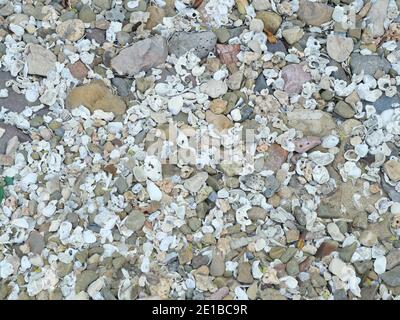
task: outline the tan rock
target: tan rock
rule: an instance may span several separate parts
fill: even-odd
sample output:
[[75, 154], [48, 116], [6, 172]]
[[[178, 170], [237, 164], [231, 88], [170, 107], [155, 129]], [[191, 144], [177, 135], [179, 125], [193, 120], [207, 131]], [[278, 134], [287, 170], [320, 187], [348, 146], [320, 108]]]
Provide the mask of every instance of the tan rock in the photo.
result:
[[223, 99], [216, 99], [212, 101], [211, 100], [210, 106], [210, 110], [216, 114], [222, 114], [226, 109], [227, 105], [227, 101], [221, 100]]
[[214, 126], [218, 131], [222, 131], [230, 128], [233, 127], [233, 124], [231, 120], [224, 115], [219, 114], [219, 115], [214, 113], [211, 111], [207, 111], [206, 114], [206, 121], [214, 125]]
[[72, 20], [67, 20], [58, 25], [56, 29], [57, 34], [62, 38], [71, 41], [76, 41], [83, 37], [85, 31], [85, 27], [83, 22], [81, 20], [77, 19], [70, 19]]
[[384, 164], [384, 169], [385, 173], [389, 176], [390, 179], [396, 182], [400, 181], [400, 162], [395, 160], [390, 160]]
[[92, 112], [98, 109], [102, 110], [106, 112], [112, 112], [117, 115], [121, 115], [125, 112], [126, 108], [125, 102], [120, 98], [112, 94], [103, 81], [99, 80], [82, 86], [73, 88], [70, 92], [67, 97], [66, 103], [68, 108], [74, 108], [78, 107], [82, 105], [86, 107]]

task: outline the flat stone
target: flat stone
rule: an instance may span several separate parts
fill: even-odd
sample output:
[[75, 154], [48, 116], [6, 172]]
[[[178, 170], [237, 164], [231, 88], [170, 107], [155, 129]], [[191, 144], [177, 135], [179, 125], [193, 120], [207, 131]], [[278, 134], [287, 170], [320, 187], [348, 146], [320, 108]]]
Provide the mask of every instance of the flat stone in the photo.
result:
[[225, 271], [225, 263], [223, 258], [221, 254], [217, 253], [214, 253], [210, 266], [210, 274], [213, 276], [218, 277], [223, 275]]
[[94, 282], [99, 276], [95, 271], [89, 270], [84, 270], [77, 276], [76, 281], [75, 288], [75, 292], [78, 293], [82, 291], [86, 291], [90, 284]]
[[277, 14], [277, 13], [270, 11], [260, 11], [256, 13], [256, 18], [262, 20], [264, 24], [264, 31], [267, 32], [267, 31], [272, 33], [275, 34], [278, 30], [282, 22], [282, 17]]
[[374, 246], [378, 242], [378, 238], [376, 234], [373, 232], [369, 230], [364, 230], [360, 235], [359, 240], [361, 244], [365, 246], [370, 247]]
[[113, 95], [104, 83], [104, 82], [100, 80], [96, 80], [88, 84], [81, 86], [73, 88], [69, 93], [66, 100], [67, 106], [70, 108], [74, 108], [78, 107], [82, 105], [86, 107], [92, 112], [99, 109], [108, 112], [112, 112], [117, 115], [121, 115], [125, 113], [126, 107], [125, 103], [122, 99], [117, 96]]
[[384, 23], [386, 18], [389, 1], [390, 0], [382, 0], [374, 2], [373, 2], [370, 10], [369, 10], [367, 18], [368, 18], [368, 22], [372, 25], [372, 35], [374, 38], [382, 36], [385, 32]]
[[173, 35], [169, 41], [168, 45], [169, 49], [169, 53], [179, 57], [187, 52], [191, 50], [200, 58], [206, 57], [214, 48], [217, 42], [217, 38], [215, 34], [209, 30], [205, 32], [178, 32]]
[[299, 10], [297, 11], [297, 15], [299, 19], [303, 21], [307, 24], [315, 26], [319, 26], [331, 20], [334, 8], [322, 3], [311, 2], [307, 0], [300, 0], [299, 6]]
[[393, 269], [382, 274], [380, 276], [384, 283], [388, 285], [393, 287], [400, 286], [400, 266], [398, 266], [394, 268]]
[[357, 248], [357, 242], [354, 242], [350, 245], [346, 246], [341, 249], [339, 253], [339, 257], [345, 262], [350, 262], [352, 257], [354, 253]]
[[302, 37], [303, 37], [304, 33], [303, 29], [297, 26], [291, 28], [289, 28], [282, 31], [282, 35], [288, 44], [292, 45], [299, 41]]
[[146, 219], [144, 214], [141, 211], [135, 210], [130, 213], [125, 221], [125, 226], [130, 230], [135, 232], [141, 230], [143, 226]]
[[251, 265], [247, 262], [243, 262], [239, 264], [238, 269], [238, 273], [237, 280], [240, 282], [244, 284], [249, 284], [253, 283], [254, 280], [251, 273]]
[[351, 118], [355, 115], [355, 111], [354, 110], [350, 105], [343, 101], [339, 101], [335, 106], [334, 111], [335, 113], [343, 118], [347, 119]]
[[282, 77], [285, 83], [284, 88], [285, 92], [291, 95], [297, 94], [301, 93], [304, 83], [311, 80], [311, 76], [309, 72], [304, 71], [304, 66], [299, 64], [292, 64], [285, 66], [282, 70]]
[[387, 59], [376, 55], [362, 55], [358, 53], [353, 53], [351, 56], [351, 60], [350, 64], [353, 74], [361, 74], [362, 71], [364, 71], [364, 74], [373, 75], [379, 70], [383, 71], [384, 73], [388, 73], [391, 67], [391, 65]]
[[400, 181], [400, 162], [395, 160], [388, 160], [384, 165], [384, 170], [390, 179], [396, 182]]
[[184, 187], [189, 191], [195, 193], [199, 191], [204, 184], [208, 178], [208, 173], [206, 172], [199, 172], [192, 177], [188, 179], [186, 179], [184, 183]]
[[78, 60], [75, 63], [68, 65], [68, 69], [69, 69], [73, 77], [79, 80], [83, 80], [87, 76], [88, 72], [88, 70], [85, 64]]
[[33, 230], [29, 235], [28, 239], [27, 240], [27, 244], [28, 244], [30, 248], [30, 252], [37, 254], [41, 254], [41, 253], [45, 247], [45, 242], [43, 237], [40, 233], [35, 230]]
[[65, 39], [71, 41], [76, 41], [83, 37], [85, 30], [84, 23], [79, 19], [70, 19], [72, 20], [67, 20], [58, 25], [56, 29], [57, 34], [63, 39]]
[[159, 65], [165, 62], [165, 60], [168, 54], [166, 40], [160, 36], [155, 36], [153, 37], [144, 39], [135, 43], [131, 46], [121, 50], [117, 56], [111, 59], [111, 67], [120, 75], [134, 75], [141, 71], [146, 71], [151, 68]]
[[330, 57], [336, 61], [338, 62], [342, 62], [346, 61], [352, 52], [354, 47], [354, 44], [352, 39], [335, 35], [329, 35], [327, 38], [327, 51]]
[[321, 111], [317, 110], [296, 110], [287, 113], [288, 123], [289, 126], [297, 129], [302, 131], [306, 135], [321, 137], [328, 135], [332, 130], [336, 128], [336, 124], [332, 118], [331, 114]]
[[388, 254], [386, 257], [387, 262], [386, 267], [387, 270], [390, 270], [399, 265], [400, 265], [400, 250], [398, 249], [392, 249]]
[[28, 74], [35, 75], [46, 76], [49, 71], [55, 68], [55, 64], [57, 59], [53, 52], [37, 44], [28, 44], [25, 50], [25, 56], [28, 67]]

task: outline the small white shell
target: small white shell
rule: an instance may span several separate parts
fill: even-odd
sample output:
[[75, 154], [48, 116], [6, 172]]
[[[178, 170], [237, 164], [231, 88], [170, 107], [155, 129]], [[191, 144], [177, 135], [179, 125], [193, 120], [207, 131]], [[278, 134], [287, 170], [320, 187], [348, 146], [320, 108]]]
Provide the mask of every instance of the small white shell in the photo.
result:
[[333, 162], [335, 157], [334, 156], [333, 154], [329, 153], [325, 153], [318, 151], [314, 151], [308, 155], [309, 159], [310, 159], [317, 164], [323, 166], [325, 166]]

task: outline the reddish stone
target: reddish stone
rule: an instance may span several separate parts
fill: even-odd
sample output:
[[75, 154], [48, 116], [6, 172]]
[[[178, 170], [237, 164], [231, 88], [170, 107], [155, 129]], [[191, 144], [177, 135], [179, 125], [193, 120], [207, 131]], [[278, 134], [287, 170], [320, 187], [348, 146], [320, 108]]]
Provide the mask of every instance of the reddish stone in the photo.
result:
[[79, 80], [83, 80], [87, 75], [88, 74], [88, 70], [86, 66], [79, 60], [73, 64], [70, 64], [68, 67], [73, 77]]
[[217, 54], [220, 60], [223, 64], [229, 65], [238, 61], [237, 56], [237, 55], [240, 51], [240, 45], [238, 44], [231, 45], [217, 44], [216, 47]]
[[338, 247], [338, 243], [336, 241], [328, 240], [322, 243], [318, 249], [315, 255], [318, 258], [322, 258], [322, 257], [330, 255], [333, 251], [336, 251]]
[[311, 74], [303, 70], [304, 66], [300, 64], [291, 64], [286, 66], [282, 70], [282, 77], [285, 81], [284, 90], [286, 92], [290, 95], [297, 94], [301, 93], [302, 89], [304, 83], [311, 80]]
[[288, 154], [288, 152], [279, 145], [277, 144], [272, 144], [269, 148], [267, 152], [266, 159], [264, 165], [265, 169], [271, 170], [275, 172], [281, 168], [282, 164], [286, 162]]
[[309, 136], [295, 140], [294, 142], [295, 144], [295, 152], [299, 153], [303, 153], [308, 151], [317, 146], [320, 144], [321, 144], [321, 139], [317, 137]]

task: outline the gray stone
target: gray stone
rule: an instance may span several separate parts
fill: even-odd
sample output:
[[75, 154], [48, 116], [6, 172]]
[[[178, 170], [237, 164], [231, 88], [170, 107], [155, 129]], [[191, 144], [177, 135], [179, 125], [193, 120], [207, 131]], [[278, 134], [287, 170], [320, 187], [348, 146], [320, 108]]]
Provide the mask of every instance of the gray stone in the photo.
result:
[[286, 270], [289, 276], [294, 276], [298, 275], [300, 271], [299, 270], [299, 265], [297, 261], [293, 258], [288, 262], [286, 266]]
[[79, 12], [79, 19], [81, 20], [85, 23], [90, 23], [96, 20], [96, 15], [93, 11], [90, 6], [86, 5], [83, 5]]
[[295, 254], [296, 254], [297, 250], [297, 249], [293, 247], [290, 247], [286, 249], [286, 250], [279, 259], [280, 259], [282, 263], [286, 263], [291, 259], [292, 259]]
[[121, 176], [117, 178], [115, 182], [115, 185], [119, 194], [122, 194], [128, 190], [129, 186], [127, 183], [125, 178]]
[[376, 284], [373, 284], [373, 285], [366, 287], [362, 287], [361, 290], [361, 300], [374, 300], [375, 296], [376, 295], [378, 291], [378, 287], [380, 287]]
[[35, 230], [33, 230], [30, 234], [27, 240], [27, 244], [29, 245], [30, 249], [31, 252], [37, 254], [41, 254], [41, 253], [45, 247], [45, 242], [43, 237], [40, 233]]
[[364, 73], [372, 76], [379, 70], [384, 71], [382, 72], [388, 73], [391, 67], [389, 61], [382, 57], [375, 55], [362, 55], [358, 53], [353, 53], [351, 56], [351, 60], [350, 64], [353, 74], [360, 74], [364, 69]]
[[350, 262], [352, 256], [357, 248], [357, 242], [355, 242], [351, 244], [351, 245], [343, 247], [340, 251], [339, 254], [340, 259], [344, 261], [345, 262]]
[[391, 97], [387, 97], [386, 95], [382, 95], [379, 99], [374, 102], [373, 104], [378, 114], [379, 114], [388, 109], [390, 109], [396, 106], [400, 106], [400, 97], [397, 93], [395, 96]]
[[251, 273], [251, 267], [250, 263], [246, 262], [241, 262], [238, 267], [238, 271], [237, 280], [242, 283], [245, 284], [249, 284], [253, 283], [254, 280]]
[[113, 85], [117, 88], [118, 95], [121, 96], [125, 97], [131, 94], [130, 88], [131, 88], [132, 81], [128, 79], [118, 78], [120, 77], [114, 77], [111, 81]]
[[219, 253], [214, 253], [213, 256], [210, 266], [210, 273], [211, 275], [216, 277], [221, 276], [224, 274], [225, 270], [225, 263], [223, 258], [221, 254]]
[[297, 13], [298, 18], [306, 23], [311, 25], [318, 26], [331, 20], [332, 15], [334, 8], [326, 4], [311, 2], [307, 0], [301, 0], [300, 3], [299, 9]]
[[86, 291], [86, 290], [90, 284], [96, 280], [99, 276], [95, 271], [89, 270], [83, 270], [82, 273], [77, 276], [76, 281], [75, 288], [75, 292], [78, 293], [82, 291]]
[[400, 266], [398, 266], [394, 268], [393, 269], [382, 274], [380, 276], [384, 283], [388, 285], [393, 287], [400, 286]]
[[389, 270], [390, 270], [399, 265], [400, 265], [400, 250], [398, 249], [394, 249], [390, 251], [386, 257], [387, 261], [386, 269]]
[[165, 60], [168, 54], [166, 42], [164, 38], [160, 36], [156, 36], [142, 40], [135, 43], [131, 46], [122, 50], [117, 56], [111, 59], [111, 66], [119, 75], [134, 75], [141, 71], [146, 71], [151, 68], [159, 65], [165, 62]]
[[355, 115], [355, 111], [354, 110], [350, 105], [343, 101], [339, 101], [336, 105], [334, 109], [334, 111], [335, 113], [343, 118], [347, 119], [351, 118]]
[[200, 266], [207, 265], [209, 262], [210, 261], [208, 257], [204, 255], [196, 255], [198, 256], [194, 256], [191, 263], [193, 268], [196, 269], [200, 267]]
[[265, 187], [264, 196], [268, 198], [271, 197], [272, 197], [272, 195], [276, 193], [280, 186], [278, 180], [272, 175], [270, 175], [266, 177], [265, 182]]
[[262, 90], [267, 88], [267, 85], [266, 80], [263, 74], [264, 73], [260, 73], [260, 74], [257, 78], [255, 83], [254, 92], [258, 93], [259, 92]]
[[217, 38], [215, 34], [210, 31], [205, 32], [178, 32], [173, 35], [169, 41], [169, 53], [174, 54], [178, 57], [193, 49], [195, 54], [200, 58], [206, 57], [214, 48], [217, 42]]
[[129, 214], [125, 222], [125, 226], [130, 230], [131, 230], [135, 232], [141, 230], [143, 226], [146, 219], [144, 214], [141, 211], [135, 210]]

